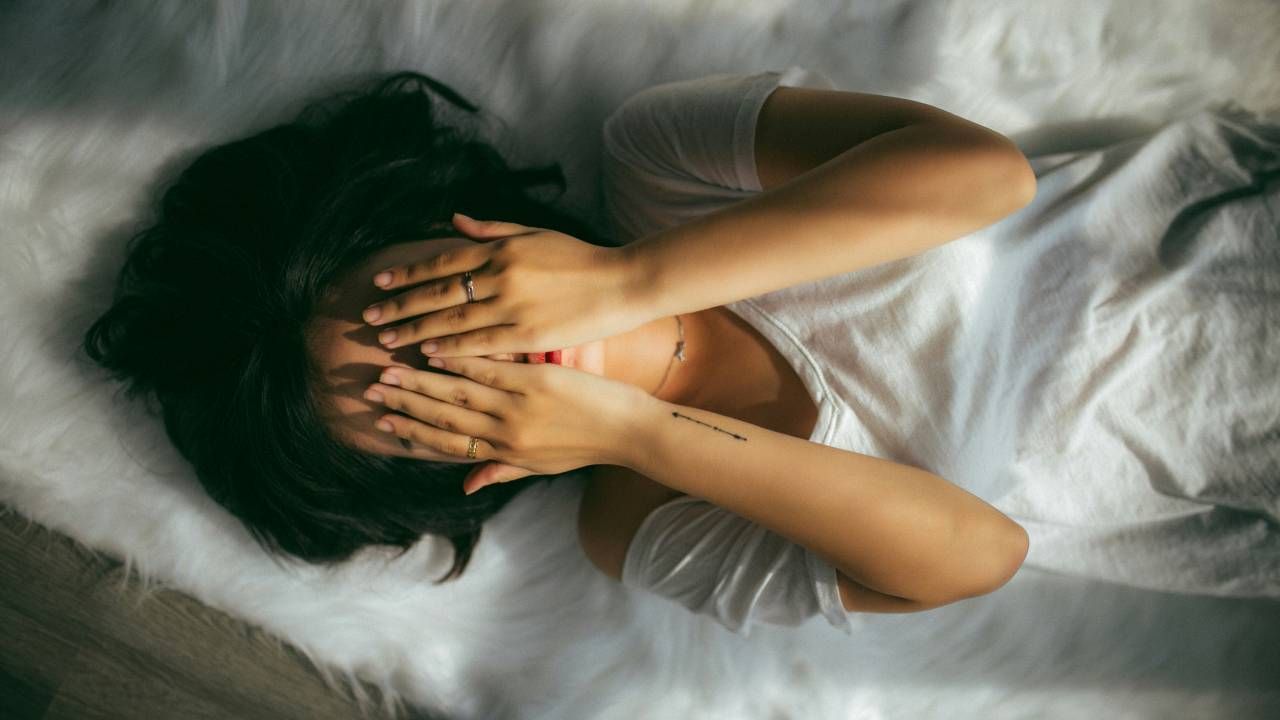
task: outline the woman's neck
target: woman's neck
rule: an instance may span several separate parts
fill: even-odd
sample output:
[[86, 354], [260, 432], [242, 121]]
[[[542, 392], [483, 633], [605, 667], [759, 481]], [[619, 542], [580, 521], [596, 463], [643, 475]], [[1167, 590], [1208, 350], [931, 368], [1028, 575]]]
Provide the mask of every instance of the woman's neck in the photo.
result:
[[699, 406], [708, 399], [709, 382], [714, 368], [708, 366], [714, 359], [712, 326], [705, 311], [679, 315], [684, 337], [684, 361], [674, 357], [680, 334], [675, 316], [660, 318], [628, 332], [605, 339], [605, 376], [637, 386], [661, 400], [685, 406]]

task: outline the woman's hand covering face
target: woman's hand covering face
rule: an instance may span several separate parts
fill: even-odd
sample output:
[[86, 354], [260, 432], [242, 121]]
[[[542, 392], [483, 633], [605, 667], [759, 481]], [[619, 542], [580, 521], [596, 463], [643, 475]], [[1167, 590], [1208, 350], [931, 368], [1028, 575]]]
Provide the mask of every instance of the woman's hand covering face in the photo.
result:
[[[367, 281], [376, 269], [474, 245], [474, 240], [457, 237], [442, 237], [391, 245], [379, 251], [336, 281], [329, 299], [315, 314], [308, 329], [310, 352], [320, 374], [317, 390], [323, 399], [323, 419], [339, 441], [364, 452], [435, 461], [478, 464], [469, 482], [503, 482], [539, 472], [532, 468], [518, 468], [496, 461], [484, 462], [485, 455], [479, 451], [476, 459], [465, 458], [466, 437], [461, 436], [461, 455], [455, 455], [413, 440], [410, 434], [399, 436], [377, 430], [374, 423], [387, 412], [385, 404], [368, 400], [363, 394], [388, 366], [441, 377], [445, 371], [427, 367], [427, 360], [415, 344], [389, 350], [377, 341], [378, 327], [368, 325], [361, 319], [361, 310], [385, 294]], [[519, 353], [493, 353], [482, 358], [501, 364], [583, 375], [578, 381], [589, 384], [593, 378], [606, 383], [615, 383], [597, 374], [599, 370], [583, 371], [551, 365], [523, 365]], [[588, 433], [599, 433], [589, 417], [584, 417]], [[579, 386], [580, 394], [595, 391]], [[584, 412], [571, 406], [565, 412]], [[624, 383], [616, 383], [627, 389], [637, 389]]]
[[[398, 264], [372, 275], [373, 283], [391, 295], [365, 308], [362, 318], [379, 329], [378, 342], [391, 351], [420, 343], [423, 351], [437, 357], [484, 356], [505, 353], [524, 353], [557, 350], [621, 334], [654, 319], [643, 301], [645, 280], [628, 249], [595, 246], [560, 232], [503, 222], [481, 222], [455, 214], [453, 223], [474, 243], [458, 245], [417, 262]], [[469, 302], [461, 279], [465, 270], [472, 273], [475, 302]], [[426, 342], [437, 344], [433, 351]]]
[[396, 412], [380, 416], [376, 426], [384, 432], [459, 459], [466, 458], [470, 436], [478, 439], [475, 458], [489, 461], [467, 475], [463, 490], [469, 494], [488, 484], [508, 481], [534, 474], [555, 474], [594, 464], [618, 464], [621, 449], [634, 439], [628, 424], [643, 403], [659, 402], [635, 386], [552, 364], [532, 365], [498, 361], [480, 357], [434, 358], [429, 362], [457, 375], [419, 371], [403, 367], [389, 367], [363, 397]]
[[[374, 429], [373, 423], [384, 410], [361, 397], [369, 384], [377, 381], [384, 367], [389, 365], [427, 370], [427, 358], [414, 346], [388, 350], [377, 342], [378, 329], [365, 323], [360, 315], [362, 309], [383, 294], [367, 282], [369, 275], [379, 267], [423, 257], [472, 242], [464, 238], [441, 237], [392, 245], [383, 248], [336, 280], [325, 303], [317, 308], [308, 326], [309, 353], [319, 375], [314, 387], [321, 401], [323, 420], [336, 439], [348, 446], [366, 453], [438, 461], [477, 462], [457, 459]], [[518, 361], [523, 358], [512, 354], [495, 354], [488, 357], [495, 360]]]

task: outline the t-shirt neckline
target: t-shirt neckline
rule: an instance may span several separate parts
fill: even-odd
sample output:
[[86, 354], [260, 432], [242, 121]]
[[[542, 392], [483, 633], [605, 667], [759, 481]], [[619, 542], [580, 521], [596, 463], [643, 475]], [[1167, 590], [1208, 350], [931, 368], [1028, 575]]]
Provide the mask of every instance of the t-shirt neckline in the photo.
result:
[[771, 315], [748, 298], [724, 305], [724, 307], [749, 323], [767, 339], [787, 361], [800, 378], [818, 411], [818, 416], [808, 441], [828, 445], [839, 410], [832, 393], [813, 358], [799, 341]]

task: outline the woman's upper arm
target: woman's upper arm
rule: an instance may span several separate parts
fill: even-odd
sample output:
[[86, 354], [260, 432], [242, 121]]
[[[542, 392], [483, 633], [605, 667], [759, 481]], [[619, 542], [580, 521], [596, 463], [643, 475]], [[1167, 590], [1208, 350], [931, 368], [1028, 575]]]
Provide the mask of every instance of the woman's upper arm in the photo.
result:
[[780, 86], [769, 95], [760, 109], [755, 128], [754, 147], [757, 174], [763, 191], [779, 186], [858, 145], [879, 135], [913, 124], [929, 121], [969, 123], [961, 118], [930, 105], [901, 98], [841, 90]]
[[837, 570], [836, 577], [841, 603], [847, 612], [899, 613], [915, 612], [932, 609], [948, 603], [930, 603], [883, 594], [862, 585]]
[[[876, 136], [920, 122], [976, 125], [933, 106], [901, 98], [838, 90], [820, 73], [794, 66], [783, 72], [765, 72], [752, 75], [719, 74], [655, 85], [633, 94], [606, 119], [603, 129], [604, 160], [602, 170], [605, 200], [616, 237], [625, 241], [634, 240], [782, 184]], [[1003, 137], [981, 127], [981, 131], [1007, 142]], [[1010, 156], [1017, 150], [1010, 141]]]
[[681, 494], [627, 468], [618, 466], [600, 465], [591, 468], [587, 484], [580, 504], [578, 518], [578, 536], [585, 555], [605, 574], [620, 581], [627, 550], [645, 518], [657, 507]]
[[[647, 516], [660, 506], [681, 494], [627, 468], [601, 465], [592, 467], [581, 501], [577, 520], [579, 540], [585, 555], [602, 572], [612, 578], [621, 581], [624, 563], [630, 545]], [[846, 611], [891, 613], [912, 612], [930, 609], [938, 605], [883, 594], [865, 587], [837, 570], [836, 577], [841, 603]]]
[[751, 154], [754, 126], [762, 102], [783, 80], [786, 73], [764, 72], [749, 75], [722, 73], [653, 85], [633, 94], [606, 119], [602, 131], [606, 166], [615, 177], [606, 172], [606, 187], [613, 181], [629, 181], [616, 190], [656, 194], [650, 200], [677, 209], [684, 204], [709, 197], [730, 201], [759, 190]]

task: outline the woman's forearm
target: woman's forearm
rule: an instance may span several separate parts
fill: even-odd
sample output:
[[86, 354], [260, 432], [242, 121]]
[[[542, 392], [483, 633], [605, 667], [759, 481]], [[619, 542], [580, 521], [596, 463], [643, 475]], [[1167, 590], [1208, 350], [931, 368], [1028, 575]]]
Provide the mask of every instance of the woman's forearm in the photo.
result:
[[1027, 205], [1035, 194], [1035, 178], [1025, 158], [1009, 140], [981, 126], [941, 122], [922, 122], [878, 135], [777, 187], [683, 224], [646, 236], [624, 247], [644, 281], [644, 303], [656, 317], [696, 311], [914, 255], [986, 226]]
[[769, 430], [716, 413], [669, 403], [649, 397], [635, 409], [633, 434], [618, 451], [619, 463], [675, 490], [707, 500], [766, 527], [820, 555], [855, 582], [880, 593], [935, 604], [986, 593], [1005, 583], [1016, 571], [1026, 554], [1026, 534], [1020, 526], [974, 495], [925, 470], [879, 458], [841, 450]]

